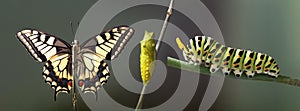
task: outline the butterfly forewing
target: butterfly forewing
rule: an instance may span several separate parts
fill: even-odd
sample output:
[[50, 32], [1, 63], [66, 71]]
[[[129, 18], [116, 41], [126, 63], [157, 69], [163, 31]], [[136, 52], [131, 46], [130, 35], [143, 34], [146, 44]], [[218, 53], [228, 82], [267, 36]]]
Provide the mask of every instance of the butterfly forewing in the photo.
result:
[[110, 74], [108, 66], [105, 60], [111, 60], [118, 56], [118, 55], [131, 37], [133, 35], [134, 31], [131, 27], [125, 26], [119, 26], [110, 29], [99, 34], [88, 40], [81, 45], [80, 58], [81, 66], [79, 66], [80, 72], [79, 79], [79, 83], [78, 83], [84, 93], [87, 92], [92, 92], [96, 93], [99, 88], [104, 84], [106, 83], [108, 78], [109, 78]]
[[122, 50], [125, 45], [126, 45], [128, 41], [132, 36], [134, 32], [133, 28], [126, 26], [118, 26], [105, 31], [93, 37], [86, 41], [81, 45], [81, 49], [88, 49], [93, 52], [99, 54], [102, 58], [107, 60], [111, 60], [117, 57]]
[[52, 35], [39, 31], [32, 29], [25, 29], [20, 31], [16, 34], [18, 39], [22, 43], [33, 58], [39, 62], [44, 62], [48, 60], [54, 55], [58, 53], [70, 53], [70, 48], [71, 46], [66, 42]]
[[71, 46], [66, 42], [52, 35], [39, 31], [32, 29], [25, 29], [20, 31], [16, 33], [16, 35], [18, 39], [22, 43], [33, 58], [39, 62], [45, 62], [45, 64], [43, 70], [43, 77], [45, 78], [45, 82], [49, 83], [54, 90], [55, 90], [55, 94], [54, 99], [56, 99], [56, 95], [60, 92], [65, 92], [69, 93], [72, 86], [72, 82], [71, 65]]

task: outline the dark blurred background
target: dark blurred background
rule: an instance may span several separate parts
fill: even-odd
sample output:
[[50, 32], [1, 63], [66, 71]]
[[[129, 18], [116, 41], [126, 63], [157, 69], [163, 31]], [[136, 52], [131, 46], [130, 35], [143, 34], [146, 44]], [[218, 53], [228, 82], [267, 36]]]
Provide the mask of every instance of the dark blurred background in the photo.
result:
[[[1, 67], [0, 82], [1, 86], [0, 93], [0, 110], [47, 110], [51, 111], [55, 110], [59, 111], [72, 110], [71, 96], [66, 94], [60, 94], [55, 103], [53, 97], [54, 92], [44, 81], [41, 75], [42, 64], [35, 63], [15, 37], [15, 33], [23, 28], [29, 27], [38, 29], [49, 32], [60, 37], [69, 42], [74, 38], [72, 34], [69, 22], [71, 21], [75, 23], [79, 22], [86, 12], [97, 0], [66, 0], [62, 1], [36, 0], [8, 0], [1, 1], [0, 8], [1, 19], [0, 23], [1, 29], [0, 31], [2, 40], [0, 40], [1, 47]], [[219, 25], [224, 37], [225, 42], [227, 46], [253, 50], [270, 54], [277, 60], [281, 69], [281, 74], [295, 78], [300, 78], [298, 65], [300, 54], [299, 45], [300, 25], [299, 0], [290, 0], [288, 1], [276, 0], [202, 0], [214, 16]], [[300, 110], [299, 100], [300, 98], [300, 88], [274, 83], [252, 81], [233, 79], [225, 79], [224, 85], [216, 101], [210, 110], [215, 111], [260, 111], [271, 110], [275, 111], [290, 110]], [[87, 106], [79, 99], [79, 110], [88, 110]]]

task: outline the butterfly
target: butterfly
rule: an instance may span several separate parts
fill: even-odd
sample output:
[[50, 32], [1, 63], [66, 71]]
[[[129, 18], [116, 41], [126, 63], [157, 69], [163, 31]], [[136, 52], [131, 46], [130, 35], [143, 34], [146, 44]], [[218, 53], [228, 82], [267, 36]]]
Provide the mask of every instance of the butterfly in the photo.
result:
[[118, 56], [126, 44], [132, 36], [134, 32], [134, 29], [130, 27], [122, 25], [120, 26], [114, 27], [92, 37], [84, 42], [80, 46], [78, 41], [74, 40], [73, 44], [70, 44], [63, 40], [53, 35], [37, 30], [28, 28], [20, 31], [16, 33], [17, 39], [24, 45], [26, 49], [29, 53], [36, 61], [41, 63], [45, 63], [42, 74], [46, 82], [55, 90], [54, 99], [55, 101], [58, 93], [63, 92], [70, 93], [70, 90], [75, 87], [74, 77], [76, 72], [78, 79], [77, 83], [83, 93], [90, 92], [96, 94], [98, 89], [106, 83], [110, 75], [110, 72], [106, 60], [112, 60]]

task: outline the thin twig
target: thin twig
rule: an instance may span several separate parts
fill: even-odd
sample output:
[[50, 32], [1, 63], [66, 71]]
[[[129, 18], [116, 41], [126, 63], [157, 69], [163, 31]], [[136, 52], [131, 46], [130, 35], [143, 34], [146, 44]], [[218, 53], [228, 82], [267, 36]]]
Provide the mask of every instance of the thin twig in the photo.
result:
[[[272, 78], [269, 76], [265, 74], [254, 74], [256, 75], [252, 78], [248, 78], [245, 76], [239, 77], [235, 77], [234, 74], [231, 74], [225, 77], [236, 79], [249, 80], [265, 81], [268, 82], [273, 82], [285, 84], [289, 85], [294, 86], [300, 87], [300, 80], [298, 79], [294, 79], [290, 77], [282, 75], [280, 75], [276, 78]], [[167, 60], [167, 64], [168, 66], [184, 70], [194, 72], [205, 75], [211, 76], [211, 74], [208, 68], [207, 67], [191, 64], [190, 64], [187, 62], [183, 61], [170, 57], [168, 57]], [[241, 74], [244, 75], [246, 74]], [[221, 76], [223, 75], [218, 75]]]
[[155, 48], [157, 52], [158, 52], [161, 41], [165, 32], [167, 26], [168, 20], [172, 13], [173, 1], [174, 0], [171, 0], [169, 6], [169, 8], [168, 8], [166, 16], [163, 24], [162, 29], [160, 33], [159, 38], [156, 45], [156, 48]]
[[140, 95], [137, 106], [136, 105], [135, 111], [137, 111], [141, 108], [144, 94], [146, 89], [147, 84], [144, 84], [141, 92]]

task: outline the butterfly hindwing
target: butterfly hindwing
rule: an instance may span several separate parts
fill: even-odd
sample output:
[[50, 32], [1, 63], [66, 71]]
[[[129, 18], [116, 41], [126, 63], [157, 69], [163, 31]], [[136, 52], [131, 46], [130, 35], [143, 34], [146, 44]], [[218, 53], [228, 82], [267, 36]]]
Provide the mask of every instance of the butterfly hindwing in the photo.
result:
[[[103, 58], [102, 60], [101, 57], [94, 53], [83, 53], [81, 56], [81, 60], [82, 60], [81, 64], [78, 69], [80, 70], [79, 78], [78, 83], [79, 87], [80, 87], [82, 92], [91, 92], [95, 94], [96, 94], [98, 89], [100, 89], [102, 85], [106, 83], [108, 78], [109, 78], [110, 74], [108, 66], [108, 65]], [[97, 98], [97, 95], [96, 96]]]
[[60, 53], [53, 56], [46, 62], [43, 68], [43, 76], [45, 80], [45, 82], [49, 84], [55, 91], [54, 99], [56, 100], [56, 97], [59, 92], [63, 92], [70, 93], [70, 91], [72, 87], [72, 82], [73, 78], [71, 74], [71, 59], [69, 54]]
[[108, 78], [109, 78], [110, 74], [108, 66], [105, 60], [112, 60], [118, 56], [118, 55], [131, 37], [133, 35], [134, 31], [131, 27], [125, 26], [119, 26], [110, 29], [99, 34], [89, 39], [81, 45], [80, 58], [81, 56], [81, 64], [79, 70], [82, 70], [78, 79], [79, 83], [78, 83], [84, 93], [87, 92], [91, 92], [96, 93], [98, 88], [99, 88], [104, 84], [106, 83]]
[[45, 64], [43, 68], [43, 77], [45, 78], [45, 82], [50, 84], [51, 87], [54, 88], [55, 92], [54, 99], [56, 99], [57, 94], [60, 92], [65, 92], [69, 93], [72, 86], [72, 75], [70, 71], [71, 71], [71, 45], [70, 45], [66, 42], [54, 36], [37, 30], [31, 29], [26, 29], [19, 31], [16, 35], [18, 39], [25, 47], [30, 54], [36, 61], [41, 62], [45, 62]]

